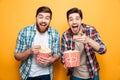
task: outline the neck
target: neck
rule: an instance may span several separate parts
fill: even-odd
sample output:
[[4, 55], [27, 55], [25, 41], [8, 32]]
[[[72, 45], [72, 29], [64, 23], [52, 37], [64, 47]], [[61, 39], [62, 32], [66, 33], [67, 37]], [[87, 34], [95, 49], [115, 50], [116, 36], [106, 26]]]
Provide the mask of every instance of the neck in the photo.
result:
[[81, 34], [83, 34], [82, 30], [82, 26], [81, 24], [80, 29], [78, 33], [78, 35]]

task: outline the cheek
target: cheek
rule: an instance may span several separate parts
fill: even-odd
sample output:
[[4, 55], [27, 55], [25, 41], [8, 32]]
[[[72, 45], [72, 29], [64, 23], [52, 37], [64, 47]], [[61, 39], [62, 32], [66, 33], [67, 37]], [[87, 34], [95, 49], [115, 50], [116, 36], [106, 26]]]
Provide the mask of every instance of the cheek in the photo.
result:
[[70, 25], [68, 26], [72, 26], [72, 22], [67, 23]]
[[49, 26], [50, 22], [50, 21], [46, 21], [46, 22]]
[[77, 23], [81, 25], [82, 23], [82, 21], [78, 21]]
[[42, 21], [42, 19], [37, 18], [36, 20], [38, 23]]

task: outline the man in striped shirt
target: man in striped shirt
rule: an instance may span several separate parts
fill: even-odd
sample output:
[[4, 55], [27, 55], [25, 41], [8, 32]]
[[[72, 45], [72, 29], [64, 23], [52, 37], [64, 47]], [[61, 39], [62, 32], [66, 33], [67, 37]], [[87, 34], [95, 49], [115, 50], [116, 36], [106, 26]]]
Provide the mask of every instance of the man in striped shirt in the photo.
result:
[[[52, 18], [52, 12], [49, 7], [43, 6], [39, 8], [38, 9], [36, 13], [36, 24], [31, 25], [26, 27], [20, 31], [16, 42], [16, 47], [14, 55], [16, 60], [21, 61], [20, 72], [22, 79], [23, 80], [52, 80], [53, 69], [52, 65], [55, 61], [59, 59], [60, 55], [60, 40], [59, 33], [49, 25]], [[36, 55], [38, 54], [41, 47], [47, 48], [51, 49], [50, 57], [49, 58], [41, 57], [40, 58], [38, 62], [40, 63], [36, 63]]]
[[[96, 58], [95, 53], [96, 52], [100, 54], [102, 54], [106, 52], [106, 47], [102, 41], [98, 33], [94, 27], [83, 23], [82, 21], [83, 17], [82, 12], [80, 9], [76, 8], [73, 8], [67, 11], [67, 20], [70, 27], [67, 31], [64, 32], [62, 36], [62, 40], [60, 41], [62, 41], [61, 46], [62, 54], [63, 56], [64, 52], [64, 51], [73, 50], [78, 50], [80, 53], [80, 66], [69, 68], [71, 67], [65, 67], [68, 68], [68, 75], [70, 75], [70, 80], [99, 80], [99, 70], [100, 68], [98, 62]], [[63, 61], [64, 64], [64, 57], [62, 56]]]

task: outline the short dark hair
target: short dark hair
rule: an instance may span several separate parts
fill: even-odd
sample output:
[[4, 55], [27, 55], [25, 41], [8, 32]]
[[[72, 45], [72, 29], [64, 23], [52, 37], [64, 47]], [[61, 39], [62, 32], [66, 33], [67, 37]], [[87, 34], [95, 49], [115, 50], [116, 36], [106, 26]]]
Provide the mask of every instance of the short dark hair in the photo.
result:
[[50, 8], [45, 6], [41, 6], [43, 7], [40, 7], [37, 9], [36, 16], [41, 12], [50, 13], [50, 20], [52, 17], [52, 12]]
[[67, 21], [69, 19], [69, 15], [73, 13], [78, 13], [80, 16], [82, 20], [83, 18], [82, 11], [80, 9], [73, 7], [75, 8], [70, 8], [72, 9], [68, 10], [66, 14], [67, 14]]

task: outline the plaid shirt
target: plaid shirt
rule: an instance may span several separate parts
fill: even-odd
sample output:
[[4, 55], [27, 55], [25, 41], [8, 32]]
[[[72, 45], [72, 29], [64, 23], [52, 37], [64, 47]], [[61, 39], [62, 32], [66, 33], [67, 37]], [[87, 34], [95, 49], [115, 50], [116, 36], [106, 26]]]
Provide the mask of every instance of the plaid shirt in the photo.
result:
[[[36, 27], [35, 26], [37, 25], [34, 24], [32, 25], [31, 25], [25, 28], [20, 31], [17, 39], [15, 53], [16, 54], [20, 52], [22, 52], [32, 47], [32, 43], [36, 34]], [[60, 55], [60, 39], [59, 34], [56, 30], [51, 27], [48, 28], [49, 41], [48, 39], [49, 43], [49, 45], [48, 43], [50, 50], [51, 48], [52, 54], [52, 55], [56, 54]], [[20, 68], [20, 73], [22, 77], [23, 80], [26, 80], [29, 75], [32, 62], [32, 57], [34, 56], [30, 55], [32, 56], [29, 56], [27, 60], [23, 61], [22, 62]], [[50, 73], [52, 76], [53, 71], [52, 64], [50, 67]]]
[[[84, 50], [87, 56], [86, 57], [86, 61], [89, 73], [91, 78], [92, 78], [96, 75], [98, 75], [98, 72], [100, 68], [95, 55], [95, 52], [99, 52], [97, 53], [101, 54], [105, 53], [106, 49], [106, 48], [99, 35], [95, 28], [85, 24], [82, 24], [82, 28], [83, 26], [82, 31], [82, 32], [92, 39], [99, 43], [100, 45], [100, 49], [97, 51], [94, 49], [88, 44], [84, 44]], [[63, 33], [62, 37], [62, 41], [61, 46], [62, 54], [63, 56], [63, 52], [67, 50], [74, 50], [75, 48], [75, 43], [72, 38], [73, 34], [72, 36], [72, 32], [70, 28], [65, 32]]]

